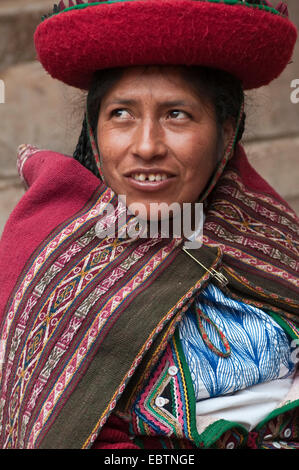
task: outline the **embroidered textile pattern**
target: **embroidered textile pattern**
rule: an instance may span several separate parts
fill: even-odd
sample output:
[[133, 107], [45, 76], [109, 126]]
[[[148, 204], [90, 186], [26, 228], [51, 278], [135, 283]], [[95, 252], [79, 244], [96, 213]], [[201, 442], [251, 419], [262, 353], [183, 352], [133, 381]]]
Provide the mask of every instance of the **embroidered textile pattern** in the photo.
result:
[[136, 435], [141, 435], [154, 436], [158, 435], [179, 438], [185, 438], [194, 441], [195, 411], [194, 401], [190, 395], [190, 384], [187, 383], [183, 369], [185, 366], [182, 362], [181, 357], [178, 351], [178, 341], [175, 336], [168, 345], [158, 365], [151, 375], [148, 382], [136, 400], [133, 409], [133, 416], [132, 433]]
[[[177, 245], [177, 241], [167, 242], [156, 239], [149, 239], [137, 242], [122, 240], [100, 239], [96, 237], [95, 224], [101, 217], [107, 204], [113, 200], [114, 193], [108, 188], [97, 192], [86, 210], [53, 234], [35, 258], [14, 293], [2, 331], [2, 344], [5, 360], [5, 368], [1, 377], [0, 415], [2, 448], [34, 448], [51, 421], [74, 386], [76, 375], [86, 370], [96, 350], [112, 324], [122, 312], [124, 301], [128, 302], [135, 293], [161, 266]], [[131, 274], [123, 285], [121, 280], [130, 270]]]
[[[133, 367], [129, 370], [126, 378], [132, 377], [136, 367], [140, 361], [142, 352], [147, 351], [152, 344], [154, 335], [161, 331], [165, 321], [170, 321], [169, 324], [168, 330], [165, 334], [159, 349], [164, 351], [168, 341], [174, 334], [176, 325], [181, 320], [182, 314], [188, 309], [188, 304], [186, 301], [190, 303], [190, 299], [194, 298], [194, 292], [191, 288], [184, 296], [159, 323], [154, 331], [153, 331], [149, 340], [134, 362]], [[88, 448], [98, 438], [98, 429], [106, 423], [108, 416], [106, 413], [103, 418], [99, 420], [95, 428], [82, 448]], [[116, 397], [122, 394], [125, 388], [124, 384], [121, 384], [111, 401], [112, 405], [110, 405], [109, 410], [110, 411], [116, 406]], [[202, 283], [207, 279], [208, 275], [207, 273], [202, 279]], [[150, 377], [149, 371], [145, 371], [145, 376], [146, 378], [148, 373]], [[180, 312], [179, 314], [175, 316], [175, 312]], [[184, 437], [182, 442], [187, 440]], [[156, 357], [156, 361], [160, 358]]]
[[19, 146], [18, 150], [17, 169], [19, 175], [21, 179], [25, 186], [27, 186], [23, 173], [23, 167], [28, 158], [32, 156], [36, 153], [40, 152], [40, 149], [30, 145], [29, 145], [24, 144]]
[[263, 449], [299, 449], [299, 424], [298, 416], [299, 410], [298, 408], [291, 411], [287, 411], [269, 420], [261, 427], [257, 428], [246, 436], [243, 432], [236, 428], [230, 429], [223, 434], [220, 439], [213, 443], [211, 447], [218, 449], [235, 449], [240, 448]]
[[[203, 240], [205, 244], [222, 247], [224, 254], [224, 262], [228, 271], [233, 273], [235, 266], [238, 270], [239, 281], [251, 288], [251, 284], [248, 278], [249, 274], [261, 280], [254, 288], [262, 292], [261, 287], [265, 278], [283, 288], [287, 287], [294, 296], [298, 299], [299, 275], [299, 230], [298, 219], [294, 212], [273, 197], [262, 193], [250, 191], [244, 184], [237, 168], [233, 168], [230, 162], [220, 180], [209, 203], [204, 226], [204, 235]], [[298, 303], [287, 297], [279, 297], [276, 293], [267, 292], [266, 296], [279, 299], [286, 304], [298, 308]], [[247, 274], [241, 279], [239, 270]], [[292, 318], [296, 322], [296, 317]]]
[[186, 441], [178, 440], [173, 437], [151, 437], [143, 435], [134, 436], [132, 425], [130, 430], [131, 440], [141, 448], [148, 449], [182, 449], [186, 448], [193, 449], [197, 448], [230, 449], [246, 448], [253, 449], [299, 449], [299, 429], [298, 410], [293, 410], [290, 412], [285, 412], [270, 420], [259, 429], [247, 433], [236, 427], [232, 424], [230, 429], [224, 431], [220, 437], [212, 439], [211, 444], [205, 445], [203, 441], [199, 441], [197, 446], [191, 441]]
[[[292, 404], [290, 410], [277, 410], [277, 416], [269, 416], [264, 422], [249, 432], [243, 427], [233, 422], [217, 420], [198, 435], [195, 418], [195, 400], [192, 383], [188, 378], [189, 374], [188, 364], [184, 362], [184, 353], [180, 343], [178, 329], [164, 353], [159, 364], [153, 372], [144, 388], [137, 397], [132, 408], [130, 431], [132, 442], [143, 448], [175, 448], [175, 443], [184, 436], [188, 439], [190, 448], [212, 448], [225, 449], [244, 448], [299, 449], [298, 401]], [[167, 447], [163, 439], [169, 439]], [[156, 441], [151, 442], [155, 437]]]
[[[258, 251], [261, 257], [266, 254], [273, 259], [273, 266], [269, 266], [268, 270], [270, 274], [279, 275], [282, 282], [284, 278], [292, 281], [297, 288], [299, 284], [298, 278], [294, 278], [287, 272], [281, 272], [282, 268], [294, 272], [299, 272], [299, 262], [294, 260], [294, 255], [299, 256], [299, 231], [297, 222], [293, 213], [269, 196], [248, 192], [235, 171], [226, 171], [222, 178], [222, 183], [215, 195], [208, 211], [205, 224], [205, 230], [209, 233], [214, 231], [217, 239], [223, 243], [230, 242], [240, 246], [240, 250], [245, 250], [238, 257], [250, 267], [253, 263], [250, 258], [254, 251]], [[230, 256], [237, 255], [236, 250], [232, 247], [230, 252], [225, 253]], [[274, 248], [271, 242], [276, 245]], [[259, 241], [259, 236], [263, 241]]]
[[299, 449], [299, 407], [298, 409], [287, 412], [272, 419], [265, 424], [259, 431], [258, 448], [265, 449]]
[[[210, 283], [196, 299], [196, 303], [200, 308], [217, 326], [227, 339], [231, 347], [231, 355], [227, 357], [222, 357], [216, 354], [206, 345], [198, 328], [198, 320], [195, 310], [190, 308], [179, 326], [180, 337], [185, 356], [189, 367], [195, 391], [196, 400], [199, 400], [235, 392], [259, 383], [286, 377], [293, 373], [295, 366], [291, 359], [290, 340], [280, 326], [267, 314], [256, 308], [231, 299], [224, 295], [220, 289]], [[215, 328], [203, 319], [203, 322], [209, 338], [218, 348], [223, 348]]]
[[[130, 240], [98, 239], [94, 225], [100, 220], [102, 228], [114, 222], [123, 209], [116, 205], [115, 196], [111, 190], [101, 185], [80, 211], [53, 230], [34, 252], [22, 272], [18, 272], [18, 280], [7, 304], [1, 334], [1, 347], [4, 359], [0, 379], [0, 445], [4, 448], [36, 448], [40, 445], [70, 397], [75, 393], [79, 378], [84, 376], [111, 327], [122, 315], [130, 304], [172, 260], [180, 242], [156, 239]], [[258, 293], [257, 299], [260, 303], [272, 296], [275, 300], [279, 295], [262, 289], [264, 279], [289, 289], [290, 294], [297, 293], [298, 279], [298, 237], [295, 215], [275, 198], [247, 190], [238, 171], [229, 166], [215, 189], [215, 193], [208, 208], [204, 229], [206, 245], [221, 246], [224, 252], [223, 267], [238, 277], [239, 284], [251, 287]], [[133, 375], [145, 352], [151, 347], [156, 334], [162, 331], [165, 322], [172, 327], [165, 334], [159, 354], [166, 349], [167, 353], [155, 367], [155, 380], [147, 382], [147, 395], [141, 391], [135, 407], [135, 430], [149, 436], [161, 429], [161, 435], [187, 438], [199, 445], [195, 421], [195, 397], [190, 397], [193, 383], [176, 334], [166, 348], [167, 342], [174, 331], [177, 312], [181, 313], [193, 294], [191, 290], [183, 293], [179, 303], [151, 328], [150, 333], [129, 365], [107, 401], [91, 434], [84, 434], [85, 447], [89, 447], [97, 437], [98, 429], [106, 422], [107, 416], [114, 408], [129, 379]], [[292, 299], [285, 298], [285, 311], [297, 305], [294, 294]], [[20, 174], [27, 158], [33, 154], [24, 150], [20, 162]], [[114, 204], [115, 213], [103, 216], [108, 203]], [[257, 279], [257, 285], [245, 278], [247, 272]], [[151, 368], [148, 363], [145, 368], [150, 378]], [[241, 273], [236, 269], [236, 259], [240, 266]], [[38, 164], [45, 157], [41, 154]], [[219, 248], [218, 259], [222, 256]]]

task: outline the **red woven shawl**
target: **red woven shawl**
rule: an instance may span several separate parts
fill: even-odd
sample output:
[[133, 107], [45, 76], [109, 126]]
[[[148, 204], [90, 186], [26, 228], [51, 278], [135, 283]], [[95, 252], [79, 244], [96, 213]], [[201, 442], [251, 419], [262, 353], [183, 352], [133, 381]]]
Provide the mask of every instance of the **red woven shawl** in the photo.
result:
[[[196, 292], [209, 280], [209, 274], [197, 272], [198, 266], [182, 255], [181, 244], [172, 240], [144, 240], [122, 244], [96, 239], [94, 232], [95, 223], [101, 216], [101, 205], [113, 200], [115, 195], [92, 174], [73, 159], [54, 152], [41, 151], [28, 147], [19, 156], [19, 170], [29, 188], [7, 222], [0, 245], [0, 270], [1, 360], [2, 366], [0, 403], [1, 447], [39, 447], [44, 440], [48, 443], [59, 433], [62, 447], [66, 442], [87, 446], [91, 445], [146, 351], [150, 349], [155, 336], [167, 326], [166, 341]], [[204, 230], [204, 246], [198, 250], [198, 257], [223, 272], [229, 281], [228, 290], [229, 295], [276, 312], [289, 321], [298, 322], [299, 223], [295, 213], [255, 171], [248, 162], [240, 145], [229, 163], [207, 203]], [[102, 372], [94, 392], [96, 398], [106, 393], [102, 410], [96, 401], [92, 407], [87, 399], [87, 409], [93, 409], [93, 416], [81, 415], [76, 407], [83, 405], [80, 391], [88, 374], [96, 363], [94, 357], [107, 368]], [[68, 412], [75, 413], [83, 432], [77, 440], [73, 431], [74, 423], [67, 423]], [[117, 370], [120, 374], [119, 381], [114, 383], [115, 355], [117, 353]], [[108, 380], [100, 394], [97, 387]], [[168, 276], [172, 283], [177, 279], [177, 286], [169, 285]], [[190, 287], [183, 284], [190, 276]], [[144, 317], [136, 320], [143, 309]], [[144, 333], [140, 344], [134, 345]]]

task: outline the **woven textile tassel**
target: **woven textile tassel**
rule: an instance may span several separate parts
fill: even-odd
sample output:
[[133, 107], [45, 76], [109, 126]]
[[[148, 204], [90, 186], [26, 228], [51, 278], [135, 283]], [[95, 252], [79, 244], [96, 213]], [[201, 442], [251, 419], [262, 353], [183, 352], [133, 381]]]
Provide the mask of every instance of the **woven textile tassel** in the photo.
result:
[[287, 5], [285, 3], [281, 2], [280, 2], [276, 9], [277, 9], [278, 12], [284, 16], [287, 17], [289, 16], [288, 9]]
[[[219, 356], [224, 358], [229, 357], [231, 353], [231, 349], [228, 341], [224, 334], [212, 320], [196, 305], [195, 306], [197, 315], [198, 323], [199, 330], [201, 334], [203, 340], [209, 349]], [[210, 340], [206, 331], [203, 324], [202, 319], [203, 319], [215, 328], [216, 332], [220, 339], [224, 347], [225, 351], [222, 351], [215, 346]]]
[[63, 0], [61, 0], [58, 5], [59, 12], [60, 11], [64, 11], [62, 10], [66, 9], [66, 6]]

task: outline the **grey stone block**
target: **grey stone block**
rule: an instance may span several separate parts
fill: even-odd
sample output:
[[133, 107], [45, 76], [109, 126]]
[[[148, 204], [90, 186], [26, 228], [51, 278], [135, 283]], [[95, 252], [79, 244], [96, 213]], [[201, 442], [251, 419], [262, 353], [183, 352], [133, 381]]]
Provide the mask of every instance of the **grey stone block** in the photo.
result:
[[0, 237], [2, 233], [5, 225], [11, 213], [21, 198], [24, 193], [24, 189], [22, 185], [19, 181], [15, 180], [11, 180], [5, 183], [0, 181]]
[[[291, 82], [295, 79], [299, 79], [299, 40], [297, 40], [293, 56], [292, 61], [286, 68], [280, 77], [267, 86], [254, 91], [247, 92], [247, 110], [248, 114], [247, 125], [247, 130], [245, 135], [245, 139], [250, 141], [258, 139], [266, 139], [274, 137], [290, 136], [299, 133], [299, 103], [295, 104], [291, 102], [290, 96], [294, 88], [291, 88]], [[288, 6], [290, 18], [299, 29], [299, 4], [298, 0], [288, 0]]]
[[49, 77], [38, 62], [30, 62], [8, 68], [0, 77], [5, 81], [5, 103], [0, 105], [0, 177], [7, 177], [16, 174], [16, 151], [19, 144], [28, 143], [40, 147], [68, 154], [72, 154], [78, 140], [78, 136], [80, 132], [85, 100], [81, 93]]
[[291, 203], [299, 196], [299, 134], [297, 138], [285, 138], [247, 144], [245, 146], [249, 160], [252, 165], [271, 186], [284, 198]]
[[54, 2], [53, 0], [1, 0], [0, 7], [0, 71], [13, 64], [30, 60], [33, 60], [36, 56], [33, 39], [33, 35], [37, 25], [41, 22], [41, 17], [52, 9]]

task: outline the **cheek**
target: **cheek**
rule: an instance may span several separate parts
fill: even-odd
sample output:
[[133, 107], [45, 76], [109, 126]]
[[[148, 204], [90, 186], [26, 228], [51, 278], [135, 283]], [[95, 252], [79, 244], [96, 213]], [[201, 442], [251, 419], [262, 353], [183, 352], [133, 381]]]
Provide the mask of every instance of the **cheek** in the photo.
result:
[[113, 169], [118, 165], [120, 150], [120, 139], [115, 139], [111, 132], [104, 132], [100, 129], [98, 129], [97, 139], [103, 170], [105, 174], [105, 177], [108, 181], [110, 173], [113, 173]]
[[115, 161], [117, 157], [117, 154], [120, 160], [128, 148], [130, 144], [132, 138], [129, 132], [125, 132], [118, 129], [113, 128], [109, 123], [101, 125], [99, 121], [97, 132], [97, 138], [99, 149], [101, 153], [103, 160], [107, 160], [113, 158]]
[[198, 136], [194, 138], [185, 146], [184, 157], [181, 162], [184, 169], [184, 180], [182, 190], [182, 199], [195, 202], [203, 191], [214, 172], [218, 161], [219, 151], [217, 140], [217, 133], [213, 128], [208, 132], [203, 132]]
[[201, 135], [193, 136], [193, 138], [186, 141], [184, 148], [181, 154], [183, 157], [181, 163], [185, 166], [186, 172], [191, 173], [194, 175], [201, 175], [202, 179], [206, 174], [208, 178], [217, 164], [219, 151], [217, 141], [217, 135], [213, 130], [209, 133], [201, 132]]

